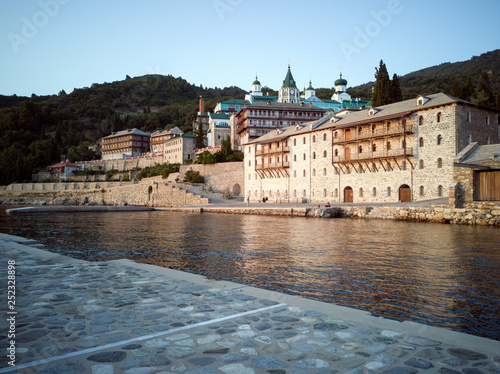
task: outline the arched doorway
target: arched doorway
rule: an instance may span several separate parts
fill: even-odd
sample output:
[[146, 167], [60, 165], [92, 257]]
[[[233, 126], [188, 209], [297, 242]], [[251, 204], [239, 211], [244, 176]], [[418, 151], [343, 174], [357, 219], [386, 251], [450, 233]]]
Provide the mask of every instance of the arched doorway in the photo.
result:
[[232, 190], [232, 194], [235, 196], [239, 196], [241, 193], [241, 188], [239, 184], [237, 182], [235, 185], [234, 183]]
[[349, 186], [344, 189], [344, 202], [347, 203], [352, 203], [353, 201], [353, 189]]
[[411, 202], [412, 200], [411, 188], [408, 185], [404, 184], [400, 186], [399, 191], [399, 202]]

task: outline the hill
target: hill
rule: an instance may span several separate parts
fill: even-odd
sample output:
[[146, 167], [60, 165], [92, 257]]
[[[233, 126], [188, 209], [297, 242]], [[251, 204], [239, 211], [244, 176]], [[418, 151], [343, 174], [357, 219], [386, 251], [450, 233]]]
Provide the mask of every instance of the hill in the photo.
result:
[[[474, 88], [479, 84], [480, 78], [483, 72], [487, 72], [489, 79], [491, 88], [495, 96], [500, 96], [500, 50], [496, 50], [472, 57], [470, 60], [452, 63], [449, 62], [419, 70], [399, 77], [400, 84], [404, 100], [416, 97], [420, 94], [425, 95], [440, 92], [450, 93], [454, 81], [458, 83], [461, 87], [465, 86], [468, 78], [470, 77]], [[369, 82], [362, 85], [354, 87], [348, 89], [349, 94], [354, 97], [371, 98], [373, 82]]]
[[159, 75], [147, 75], [110, 83], [94, 84], [90, 87], [76, 89], [68, 94], [62, 90], [58, 95], [25, 97], [11, 96], [0, 96], [0, 185], [18, 181], [31, 180], [31, 174], [59, 160], [63, 153], [71, 160], [87, 160], [95, 156], [87, 147], [112, 132], [134, 127], [150, 132], [160, 129], [177, 126], [186, 132], [191, 130], [193, 116], [198, 110], [199, 95], [204, 97], [206, 111], [212, 111], [217, 102], [231, 98], [243, 98], [246, 92], [237, 87], [216, 88], [205, 88], [193, 85], [181, 78]]

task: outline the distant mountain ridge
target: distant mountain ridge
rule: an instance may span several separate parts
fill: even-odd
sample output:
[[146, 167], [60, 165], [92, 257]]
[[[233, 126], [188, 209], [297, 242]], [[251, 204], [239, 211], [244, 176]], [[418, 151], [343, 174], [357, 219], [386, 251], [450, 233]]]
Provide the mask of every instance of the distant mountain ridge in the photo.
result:
[[[488, 72], [490, 83], [493, 92], [497, 97], [500, 93], [500, 49], [499, 49], [476, 56], [474, 56], [469, 60], [452, 63], [448, 62], [409, 73], [399, 77], [400, 84], [404, 100], [416, 97], [421, 94], [426, 95], [440, 92], [449, 93], [455, 79], [462, 87], [470, 76], [474, 86], [478, 84], [480, 76], [484, 72]], [[356, 97], [371, 98], [374, 81], [361, 85], [352, 87], [347, 90], [351, 96]], [[395, 73], [399, 76], [399, 72], [391, 71], [391, 67], [387, 66], [391, 76]]]

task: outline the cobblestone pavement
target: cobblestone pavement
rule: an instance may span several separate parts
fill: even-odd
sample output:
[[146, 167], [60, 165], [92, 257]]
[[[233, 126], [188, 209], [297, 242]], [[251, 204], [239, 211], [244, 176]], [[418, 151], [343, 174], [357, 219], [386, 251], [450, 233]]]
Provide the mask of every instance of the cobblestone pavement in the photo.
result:
[[[408, 322], [402, 323], [372, 316], [364, 312], [226, 282], [216, 282], [202, 277], [124, 260], [92, 263], [73, 259], [37, 249], [37, 242], [0, 234], [1, 278], [7, 284], [8, 261], [15, 261], [15, 311], [8, 309], [7, 287], [2, 287], [2, 317], [0, 325], [0, 346], [4, 352], [0, 358], [0, 373], [76, 374], [81, 373], [103, 374], [120, 373], [134, 374], [165, 373], [207, 374], [214, 373], [379, 373], [383, 374], [430, 373], [500, 373], [500, 342]], [[15, 353], [10, 351], [10, 340], [14, 340]], [[6, 338], [13, 331], [15, 339]], [[14, 360], [15, 366], [8, 364]]]

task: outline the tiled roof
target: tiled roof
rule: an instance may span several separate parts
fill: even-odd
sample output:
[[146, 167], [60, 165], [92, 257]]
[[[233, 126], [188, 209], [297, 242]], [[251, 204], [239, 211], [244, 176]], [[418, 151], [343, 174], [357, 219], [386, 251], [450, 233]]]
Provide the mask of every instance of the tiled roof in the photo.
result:
[[108, 136], [104, 137], [104, 139], [108, 139], [110, 138], [122, 136], [131, 134], [136, 135], [146, 136], [150, 136], [150, 133], [144, 132], [135, 128], [133, 129], [128, 129], [120, 131], [117, 132]]

